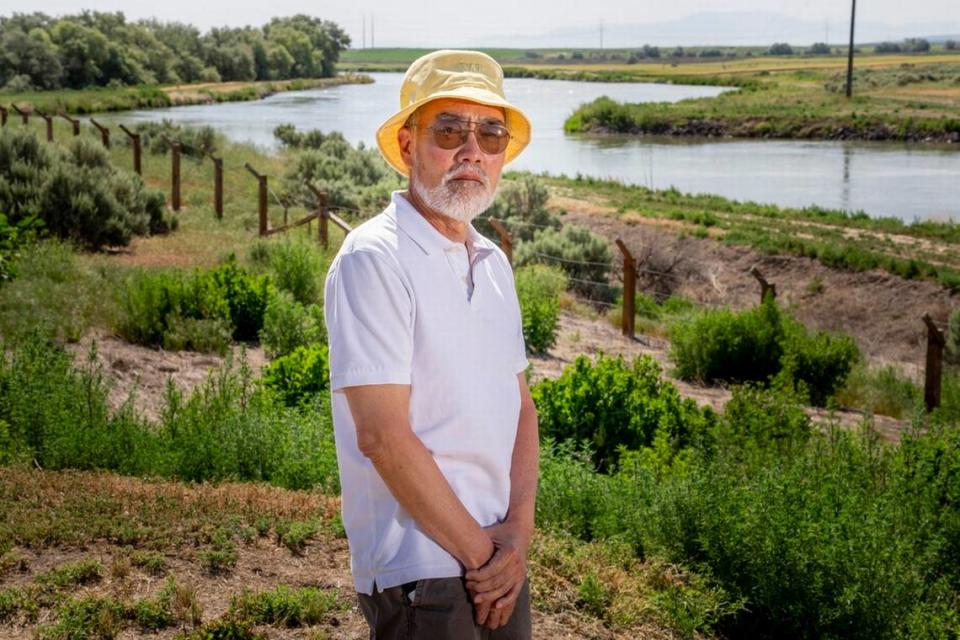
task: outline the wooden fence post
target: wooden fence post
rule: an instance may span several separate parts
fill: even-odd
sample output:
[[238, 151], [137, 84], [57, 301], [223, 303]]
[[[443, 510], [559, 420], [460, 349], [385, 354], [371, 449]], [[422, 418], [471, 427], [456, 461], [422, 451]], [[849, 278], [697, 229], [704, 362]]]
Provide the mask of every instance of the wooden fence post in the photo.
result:
[[749, 273], [757, 280], [761, 287], [761, 298], [761, 305], [769, 292], [773, 298], [776, 298], [777, 294], [775, 285], [768, 282], [763, 276], [757, 267], [754, 264], [751, 268]]
[[30, 111], [23, 110], [15, 104], [11, 103], [11, 107], [21, 116], [23, 125], [29, 125], [29, 119]]
[[101, 135], [101, 140], [104, 147], [110, 149], [110, 133], [109, 128], [105, 127], [100, 124], [94, 119], [90, 117], [90, 122], [98, 129]]
[[80, 135], [80, 121], [70, 116], [64, 112], [61, 112], [58, 114], [72, 124], [73, 134], [75, 137]]
[[8, 115], [8, 111], [6, 107], [0, 106], [0, 126], [5, 126], [7, 121]]
[[501, 242], [501, 247], [512, 266], [512, 239], [508, 230], [496, 219], [490, 216], [488, 220], [491, 225], [498, 234]]
[[137, 174], [142, 176], [141, 159], [142, 152], [141, 143], [141, 138], [140, 134], [132, 131], [122, 124], [118, 127], [131, 138], [133, 153], [133, 164], [134, 170]]
[[317, 199], [318, 203], [317, 217], [318, 219], [318, 240], [326, 250], [329, 245], [328, 223], [329, 219], [328, 204], [328, 198], [327, 193], [319, 190], [313, 184], [307, 184], [307, 187], [313, 192]]
[[268, 187], [266, 175], [262, 175], [252, 168], [249, 163], [245, 163], [245, 168], [253, 175], [257, 178], [259, 186], [258, 195], [259, 236], [265, 236], [269, 234], [268, 219], [268, 202], [267, 195]]
[[927, 328], [927, 342], [924, 399], [927, 412], [931, 412], [940, 405], [941, 397], [941, 383], [943, 352], [945, 345], [945, 337], [943, 333], [934, 323], [931, 317], [925, 313], [922, 318]]
[[46, 128], [46, 137], [48, 142], [53, 142], [54, 138], [53, 121], [54, 116], [44, 113], [39, 110], [36, 110], [35, 113], [45, 120]]
[[617, 238], [616, 243], [623, 256], [623, 297], [622, 320], [622, 335], [633, 338], [635, 334], [635, 302], [637, 266], [636, 260], [621, 239]]
[[179, 211], [181, 203], [180, 147], [179, 142], [171, 142], [171, 169], [172, 173], [171, 180], [171, 193], [172, 207], [174, 211]]
[[215, 157], [211, 155], [210, 157], [214, 164], [214, 206], [218, 219], [222, 219], [223, 215], [223, 159]]

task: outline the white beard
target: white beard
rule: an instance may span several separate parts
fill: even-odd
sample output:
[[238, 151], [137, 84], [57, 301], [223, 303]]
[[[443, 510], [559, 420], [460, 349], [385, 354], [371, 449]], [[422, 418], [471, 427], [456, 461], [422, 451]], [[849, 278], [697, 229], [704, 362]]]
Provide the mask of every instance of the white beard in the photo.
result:
[[415, 174], [411, 172], [410, 188], [421, 201], [434, 211], [464, 223], [469, 223], [492, 205], [496, 193], [489, 187], [489, 178], [479, 172], [469, 174], [483, 180], [483, 185], [474, 182], [459, 182], [451, 181], [454, 177], [464, 173], [463, 169], [455, 167], [445, 174], [440, 184], [432, 188], [425, 187], [416, 179]]

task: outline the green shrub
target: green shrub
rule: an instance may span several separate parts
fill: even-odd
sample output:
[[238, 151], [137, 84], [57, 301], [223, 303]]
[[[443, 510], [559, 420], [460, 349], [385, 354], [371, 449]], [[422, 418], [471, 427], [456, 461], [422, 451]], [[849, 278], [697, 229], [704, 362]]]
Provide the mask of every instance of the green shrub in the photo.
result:
[[16, 224], [10, 224], [4, 214], [0, 211], [0, 284], [16, 277], [16, 263], [19, 258], [24, 247], [36, 241], [38, 235], [42, 230], [43, 222], [34, 217], [29, 217], [22, 219]]
[[869, 369], [861, 363], [853, 367], [844, 387], [837, 392], [836, 399], [840, 406], [855, 407], [874, 414], [884, 415], [899, 419], [910, 417], [917, 408], [922, 399], [922, 390], [896, 367], [891, 365], [875, 369]]
[[786, 323], [783, 347], [784, 353], [781, 365], [792, 378], [805, 386], [809, 395], [809, 401], [816, 406], [825, 406], [828, 399], [834, 395], [844, 384], [852, 368], [860, 360], [860, 352], [854, 340], [849, 336], [824, 332], [808, 332], [804, 326], [792, 317]]
[[822, 332], [810, 333], [795, 319], [781, 310], [772, 297], [768, 297], [757, 307], [737, 313], [726, 309], [708, 310], [673, 325], [670, 330], [671, 344], [670, 356], [681, 379], [705, 382], [724, 381], [737, 383], [748, 382], [767, 382], [784, 368], [796, 382], [802, 382], [808, 392], [810, 402], [821, 406], [842, 386], [852, 367], [859, 359], [859, 349], [850, 337]]
[[247, 590], [232, 599], [230, 610], [232, 615], [240, 619], [249, 620], [258, 624], [279, 625], [290, 627], [310, 626], [321, 623], [331, 611], [342, 609], [337, 591], [333, 590], [323, 591], [313, 587], [308, 587], [292, 590], [285, 586], [281, 585], [270, 591], [255, 593]]
[[532, 395], [537, 407], [541, 435], [559, 441], [588, 442], [599, 468], [606, 469], [616, 462], [619, 448], [637, 449], [652, 444], [658, 431], [663, 431], [676, 449], [703, 435], [711, 415], [701, 413], [692, 400], [681, 400], [676, 387], [660, 378], [660, 366], [649, 356], [639, 356], [631, 363], [625, 362], [622, 357], [612, 358], [600, 355], [595, 363], [581, 355], [555, 380], [544, 380], [533, 388]]
[[136, 416], [129, 406], [111, 412], [106, 385], [97, 366], [74, 367], [71, 357], [56, 345], [37, 337], [21, 342], [0, 345], [0, 422], [6, 423], [11, 456], [17, 461], [35, 462], [44, 468], [106, 469], [132, 475], [149, 475], [193, 481], [233, 479], [257, 480], [296, 489], [322, 487], [336, 493], [339, 489], [332, 423], [328, 395], [319, 393], [311, 406], [288, 408], [268, 388], [257, 389], [246, 366], [235, 369], [228, 354], [227, 363], [187, 398], [170, 384], [157, 424], [150, 424]]
[[326, 344], [313, 344], [298, 347], [288, 354], [275, 359], [264, 369], [262, 383], [276, 392], [288, 406], [298, 405], [315, 394], [325, 391], [329, 385], [328, 352]]
[[121, 313], [115, 329], [121, 336], [134, 343], [224, 353], [231, 337], [241, 340], [254, 340], [263, 325], [265, 309], [271, 294], [269, 278], [248, 273], [230, 260], [212, 271], [195, 271], [189, 276], [179, 272], [138, 271], [131, 274], [119, 291]]
[[559, 219], [548, 210], [546, 205], [549, 198], [549, 191], [543, 183], [532, 175], [525, 175], [518, 179], [504, 183], [499, 189], [495, 200], [490, 209], [474, 223], [479, 232], [492, 238], [499, 237], [487, 220], [488, 216], [499, 219], [508, 230], [514, 243], [531, 240], [537, 231], [544, 228], [560, 229], [561, 225]]
[[62, 588], [87, 584], [98, 581], [102, 578], [104, 570], [102, 563], [98, 560], [90, 559], [85, 559], [70, 563], [64, 564], [36, 577], [36, 581], [40, 584], [47, 584], [55, 587]]
[[30, 131], [12, 130], [8, 127], [0, 131], [0, 211], [5, 212], [12, 224], [30, 218], [41, 219], [50, 233], [92, 249], [128, 244], [133, 235], [164, 233], [172, 229], [174, 223], [165, 217], [163, 196], [161, 192], [147, 190], [139, 176], [112, 167], [105, 150], [93, 141], [83, 137], [75, 138], [67, 149], [42, 144]]
[[575, 225], [567, 225], [560, 230], [544, 229], [537, 232], [531, 241], [519, 243], [514, 253], [515, 265], [520, 266], [537, 263], [561, 267], [569, 275], [571, 288], [588, 298], [596, 300], [612, 300], [615, 296], [615, 288], [609, 284], [609, 279], [613, 256], [606, 239], [591, 232], [588, 228]]
[[109, 326], [114, 320], [116, 307], [104, 292], [116, 288], [116, 270], [102, 265], [98, 266], [79, 260], [71, 246], [55, 239], [47, 239], [23, 248], [17, 264], [18, 278], [2, 285], [0, 300], [0, 335], [10, 340], [17, 339], [38, 333], [63, 341], [78, 341], [91, 326]]
[[283, 184], [284, 194], [295, 202], [313, 203], [316, 197], [305, 185], [310, 184], [327, 193], [329, 205], [361, 211], [379, 209], [389, 200], [391, 191], [401, 188], [402, 184], [395, 171], [388, 166], [375, 149], [366, 149], [363, 144], [353, 147], [339, 132], [323, 133], [319, 131], [298, 132], [293, 125], [282, 125], [273, 132], [286, 146], [302, 150], [296, 157], [296, 161], [286, 173]]
[[676, 366], [677, 375], [682, 379], [709, 382], [720, 380], [735, 382], [764, 381], [779, 371], [783, 350], [784, 331], [781, 313], [772, 298], [767, 298], [759, 307], [738, 313], [726, 309], [708, 310], [689, 319], [678, 322], [670, 330], [671, 347], [670, 357]]
[[[221, 143], [221, 138], [211, 126], [192, 127], [176, 124], [171, 120], [165, 118], [158, 122], [143, 122], [136, 125], [136, 132], [140, 134], [142, 147], [154, 154], [162, 155], [170, 151], [170, 142], [175, 142], [180, 144], [182, 155], [202, 159], [205, 153], [212, 154], [216, 152]], [[124, 135], [123, 139], [125, 144], [131, 144], [129, 137]]]
[[328, 266], [325, 262], [323, 253], [313, 245], [302, 242], [283, 241], [269, 247], [269, 265], [273, 280], [277, 287], [292, 294], [295, 300], [305, 305], [319, 302], [321, 295], [322, 281]]
[[531, 265], [516, 270], [516, 288], [520, 304], [523, 326], [523, 333], [527, 348], [535, 352], [544, 352], [555, 344], [559, 315], [559, 296], [567, 288], [567, 278], [560, 269], [543, 265]]
[[322, 339], [322, 311], [316, 304], [306, 307], [294, 299], [292, 295], [285, 291], [280, 291], [272, 297], [267, 306], [264, 315], [263, 327], [260, 333], [260, 339], [269, 357], [283, 356], [291, 353], [299, 347], [307, 346]]
[[249, 273], [239, 266], [233, 256], [209, 275], [222, 292], [228, 308], [230, 321], [233, 326], [233, 338], [242, 341], [252, 341], [257, 339], [263, 326], [266, 309], [271, 296], [270, 279], [265, 276], [257, 276]]

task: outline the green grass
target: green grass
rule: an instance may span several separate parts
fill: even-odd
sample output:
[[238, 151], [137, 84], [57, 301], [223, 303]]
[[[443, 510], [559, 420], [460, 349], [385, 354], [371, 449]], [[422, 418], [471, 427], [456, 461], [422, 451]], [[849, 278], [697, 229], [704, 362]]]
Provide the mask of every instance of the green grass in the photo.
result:
[[[783, 70], [772, 73], [766, 70], [749, 75], [725, 76], [727, 80], [740, 89], [709, 98], [688, 99], [674, 104], [660, 103], [624, 104], [603, 97], [581, 106], [565, 122], [567, 133], [598, 132], [774, 138], [889, 140], [949, 142], [960, 140], [960, 85], [960, 66], [957, 62], [924, 64], [921, 57], [915, 62], [906, 62], [896, 68], [864, 69], [855, 78], [853, 100], [844, 97], [841, 75], [834, 69]], [[722, 85], [725, 77], [719, 74], [712, 79]]]
[[[48, 114], [56, 114], [63, 112], [70, 114], [94, 114], [104, 112], [167, 107], [175, 105], [257, 100], [276, 92], [334, 86], [341, 84], [373, 82], [367, 77], [348, 74], [334, 78], [296, 79], [281, 81], [207, 83], [196, 85], [169, 86], [143, 85], [124, 87], [104, 87], [11, 93], [0, 92], [0, 105], [9, 108], [8, 124], [20, 121], [20, 117], [9, 105], [14, 104], [22, 107], [30, 106]], [[35, 116], [30, 119], [43, 123], [41, 117]]]

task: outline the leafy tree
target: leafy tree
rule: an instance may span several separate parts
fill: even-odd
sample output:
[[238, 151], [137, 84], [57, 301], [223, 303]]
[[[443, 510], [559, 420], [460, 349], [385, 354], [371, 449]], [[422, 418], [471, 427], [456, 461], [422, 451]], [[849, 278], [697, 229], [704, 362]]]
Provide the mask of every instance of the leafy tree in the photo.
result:
[[825, 43], [821, 42], [814, 43], [808, 50], [808, 53], [814, 55], [827, 55], [831, 53], [831, 49], [829, 45]]
[[18, 30], [7, 30], [0, 35], [0, 85], [6, 84], [13, 78], [19, 76], [27, 76], [31, 85], [41, 89], [55, 89], [59, 87], [62, 70], [55, 47], [43, 30], [37, 28], [28, 33]]
[[787, 43], [774, 43], [770, 48], [767, 53], [770, 55], [792, 55], [793, 51], [792, 47]]

